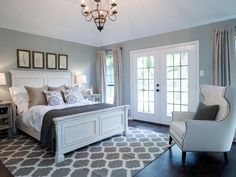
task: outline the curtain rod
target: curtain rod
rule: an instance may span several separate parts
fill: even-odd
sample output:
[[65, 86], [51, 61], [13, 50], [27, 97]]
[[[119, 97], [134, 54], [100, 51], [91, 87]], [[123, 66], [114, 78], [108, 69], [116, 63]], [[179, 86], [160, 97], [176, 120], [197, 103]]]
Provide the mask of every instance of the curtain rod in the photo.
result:
[[[107, 51], [112, 51], [112, 49], [107, 49], [104, 51], [109, 52]], [[122, 47], [120, 47], [120, 48], [122, 52]]]

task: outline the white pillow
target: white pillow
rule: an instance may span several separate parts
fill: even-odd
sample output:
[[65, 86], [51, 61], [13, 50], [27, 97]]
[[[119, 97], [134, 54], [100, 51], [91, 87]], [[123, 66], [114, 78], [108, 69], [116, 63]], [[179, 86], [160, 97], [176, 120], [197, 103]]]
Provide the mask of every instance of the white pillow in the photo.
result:
[[25, 88], [23, 87], [11, 87], [9, 88], [12, 100], [17, 107], [18, 112], [21, 113], [22, 113], [28, 110], [28, 94]]

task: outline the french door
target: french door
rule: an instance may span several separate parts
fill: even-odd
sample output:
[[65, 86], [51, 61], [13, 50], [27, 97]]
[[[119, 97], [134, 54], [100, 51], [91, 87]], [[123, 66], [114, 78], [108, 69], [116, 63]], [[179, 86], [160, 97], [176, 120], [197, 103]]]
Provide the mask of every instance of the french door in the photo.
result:
[[169, 124], [171, 120], [171, 111], [194, 111], [198, 102], [198, 43], [192, 42], [193, 43], [182, 44], [139, 51], [131, 52], [131, 98], [131, 113], [133, 119], [164, 124]]

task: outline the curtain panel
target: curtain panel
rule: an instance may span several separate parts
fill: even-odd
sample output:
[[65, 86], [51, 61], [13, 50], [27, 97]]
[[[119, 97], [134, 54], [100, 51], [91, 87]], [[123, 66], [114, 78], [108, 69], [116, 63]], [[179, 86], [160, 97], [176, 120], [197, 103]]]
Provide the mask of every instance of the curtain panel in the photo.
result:
[[231, 36], [232, 36], [230, 30], [231, 29], [226, 28], [224, 29], [216, 30], [214, 34], [213, 53], [213, 74], [212, 72], [213, 80], [213, 85], [222, 86], [232, 85], [231, 84], [230, 65], [230, 59], [231, 55], [230, 53], [231, 49], [230, 45], [232, 41]]
[[118, 106], [123, 104], [123, 91], [122, 93], [123, 87], [123, 76], [122, 61], [121, 52], [121, 48], [116, 48], [112, 49], [113, 58], [114, 74], [114, 104]]
[[102, 94], [102, 102], [105, 102], [106, 98], [106, 67], [105, 54], [105, 50], [100, 50], [102, 51], [98, 51], [97, 56], [97, 89], [98, 93]]

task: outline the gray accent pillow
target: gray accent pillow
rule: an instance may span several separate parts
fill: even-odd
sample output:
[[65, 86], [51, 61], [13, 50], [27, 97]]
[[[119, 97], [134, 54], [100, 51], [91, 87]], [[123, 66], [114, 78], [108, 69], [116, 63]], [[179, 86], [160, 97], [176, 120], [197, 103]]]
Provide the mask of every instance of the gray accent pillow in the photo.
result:
[[200, 102], [198, 106], [197, 111], [193, 119], [196, 120], [215, 120], [217, 114], [219, 110], [219, 105], [207, 105]]
[[47, 101], [45, 95], [44, 96], [43, 91], [47, 91], [48, 89], [48, 87], [46, 86], [39, 88], [29, 87], [25, 86], [25, 90], [26, 89], [28, 94], [29, 104], [28, 108], [31, 108], [32, 106], [39, 105], [47, 105]]
[[64, 104], [64, 102], [62, 96], [61, 91], [44, 91], [43, 93], [45, 94], [47, 101], [48, 105], [51, 106], [55, 106], [59, 105]]

